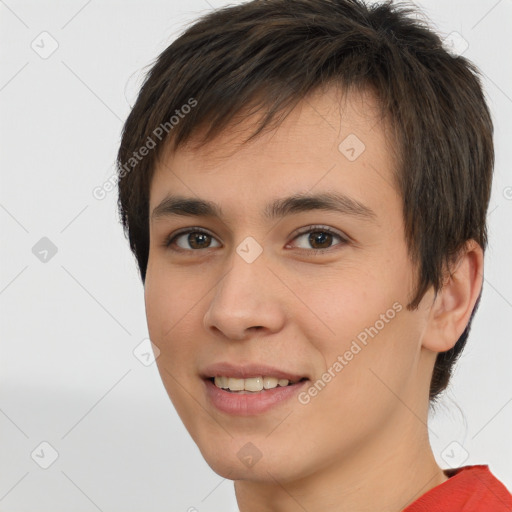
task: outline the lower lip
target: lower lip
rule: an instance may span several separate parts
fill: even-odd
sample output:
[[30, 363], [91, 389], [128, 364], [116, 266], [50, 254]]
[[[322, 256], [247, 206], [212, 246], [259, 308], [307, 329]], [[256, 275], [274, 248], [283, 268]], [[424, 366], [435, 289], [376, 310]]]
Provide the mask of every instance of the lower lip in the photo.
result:
[[307, 380], [299, 382], [293, 385], [284, 386], [252, 393], [235, 393], [227, 391], [218, 387], [209, 379], [205, 379], [206, 391], [208, 397], [213, 405], [222, 412], [233, 415], [246, 416], [260, 414], [265, 412], [278, 405], [283, 403], [295, 395], [307, 384]]

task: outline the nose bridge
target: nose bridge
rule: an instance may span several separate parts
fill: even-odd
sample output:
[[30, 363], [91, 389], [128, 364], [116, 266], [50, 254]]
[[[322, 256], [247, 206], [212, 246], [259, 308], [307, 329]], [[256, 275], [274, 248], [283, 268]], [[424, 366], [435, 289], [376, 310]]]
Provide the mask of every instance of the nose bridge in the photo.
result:
[[266, 259], [261, 251], [255, 258], [254, 246], [251, 246], [251, 241], [244, 241], [236, 249], [229, 260], [229, 267], [215, 287], [204, 318], [204, 324], [207, 330], [218, 329], [226, 336], [233, 339], [243, 339], [247, 334], [248, 329], [256, 327], [263, 328], [273, 331], [278, 330], [284, 320], [283, 309], [272, 282], [273, 275], [267, 267]]

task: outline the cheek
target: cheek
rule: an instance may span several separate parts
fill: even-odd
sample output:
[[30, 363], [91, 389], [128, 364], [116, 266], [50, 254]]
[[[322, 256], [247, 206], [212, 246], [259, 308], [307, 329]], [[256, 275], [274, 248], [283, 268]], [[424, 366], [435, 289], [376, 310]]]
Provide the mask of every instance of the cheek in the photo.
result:
[[[323, 373], [316, 376], [316, 380], [309, 389], [310, 403], [304, 407], [304, 422], [310, 421], [328, 438], [341, 445], [348, 440], [356, 440], [366, 435], [375, 435], [388, 418], [404, 406], [397, 396], [403, 396], [407, 403], [407, 393], [416, 378], [416, 359], [420, 353], [410, 314], [405, 307], [386, 323], [376, 325], [382, 329], [375, 331], [375, 321], [355, 325], [354, 320], [339, 323], [339, 337], [336, 343], [330, 343], [319, 338], [315, 339], [317, 352], [322, 354], [323, 364]], [[357, 337], [362, 332], [364, 337]]]
[[[386, 325], [397, 316], [397, 309], [405, 310], [408, 296], [408, 288], [403, 275], [393, 278], [393, 269], [389, 267], [386, 273], [379, 270], [379, 265], [357, 265], [353, 264], [314, 273], [304, 274], [294, 287], [294, 291], [301, 300], [296, 306], [298, 312], [304, 309], [303, 313], [296, 315], [297, 322], [302, 323], [303, 331], [311, 335], [311, 339], [324, 340], [327, 346], [339, 342], [343, 347], [343, 342], [356, 336], [361, 332], [377, 323], [378, 331], [382, 330], [382, 322], [386, 321]], [[380, 319], [384, 314], [384, 320]]]
[[[188, 393], [184, 391], [184, 386], [189, 390], [190, 372], [190, 361], [194, 356], [194, 345], [190, 337], [184, 334], [191, 331], [194, 313], [194, 306], [198, 301], [197, 293], [193, 293], [194, 287], [190, 285], [190, 278], [185, 279], [179, 272], [169, 273], [164, 267], [154, 264], [148, 266], [144, 291], [145, 304], [148, 329], [151, 341], [159, 348], [160, 352], [156, 362], [162, 381], [173, 404], [180, 415], [186, 421], [190, 406], [190, 399]], [[193, 321], [197, 326], [197, 318]]]
[[[406, 271], [405, 261], [400, 260], [393, 262], [383, 258], [382, 261], [358, 267], [354, 264], [349, 268], [337, 269], [319, 279], [311, 277], [301, 280], [301, 296], [307, 297], [306, 304], [310, 310], [296, 316], [300, 329], [310, 342], [321, 361], [320, 366], [336, 374], [336, 382], [346, 390], [352, 389], [350, 396], [369, 395], [382, 385], [370, 369], [378, 375], [382, 374], [386, 382], [398, 384], [408, 373], [419, 352], [419, 341], [421, 337], [421, 325], [418, 321], [418, 312], [409, 312], [406, 307], [410, 298], [411, 282]], [[331, 389], [337, 388], [336, 383]]]
[[189, 274], [184, 275], [178, 268], [171, 272], [162, 265], [152, 264], [148, 269], [144, 291], [145, 304], [148, 327], [152, 339], [161, 341], [173, 338], [194, 313], [194, 308], [209, 289], [204, 280], [199, 277], [194, 277]]

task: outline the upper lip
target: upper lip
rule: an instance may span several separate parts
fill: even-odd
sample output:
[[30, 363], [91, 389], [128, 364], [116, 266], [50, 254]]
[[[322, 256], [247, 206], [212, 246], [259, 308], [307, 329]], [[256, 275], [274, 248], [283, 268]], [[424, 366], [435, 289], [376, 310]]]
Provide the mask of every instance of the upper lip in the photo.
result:
[[269, 376], [281, 379], [287, 379], [290, 381], [298, 381], [306, 377], [305, 375], [277, 368], [261, 363], [239, 364], [235, 364], [227, 362], [219, 362], [206, 366], [200, 373], [202, 378], [206, 379], [219, 376], [225, 376], [243, 379], [252, 377], [263, 376]]

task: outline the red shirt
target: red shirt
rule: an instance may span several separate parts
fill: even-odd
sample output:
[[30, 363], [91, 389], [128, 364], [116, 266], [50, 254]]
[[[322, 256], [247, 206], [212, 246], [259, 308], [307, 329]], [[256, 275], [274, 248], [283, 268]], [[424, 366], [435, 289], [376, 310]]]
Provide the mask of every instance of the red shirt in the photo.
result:
[[487, 465], [474, 465], [453, 469], [443, 470], [449, 479], [427, 492], [402, 511], [404, 512], [512, 512], [512, 496], [505, 486], [491, 473]]

